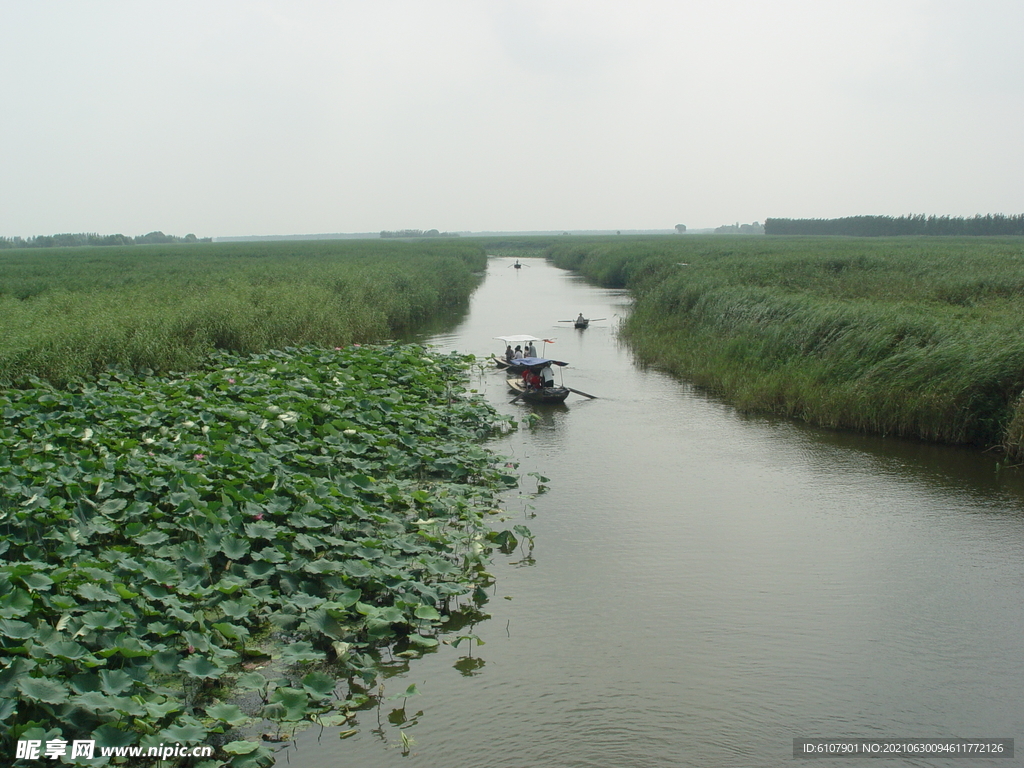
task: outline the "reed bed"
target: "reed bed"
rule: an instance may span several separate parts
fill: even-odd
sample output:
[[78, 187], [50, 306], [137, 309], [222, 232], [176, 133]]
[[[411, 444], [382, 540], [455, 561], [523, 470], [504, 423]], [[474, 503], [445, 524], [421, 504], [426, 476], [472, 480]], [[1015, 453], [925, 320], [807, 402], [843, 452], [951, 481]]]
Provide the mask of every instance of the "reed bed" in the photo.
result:
[[0, 257], [0, 385], [32, 375], [58, 384], [91, 377], [112, 365], [158, 372], [196, 369], [213, 349], [250, 353], [293, 345], [339, 346], [395, 338], [423, 320], [465, 305], [487, 258], [479, 245], [455, 242], [310, 241], [147, 246], [130, 248], [76, 248], [5, 252]]
[[635, 309], [622, 331], [642, 358], [724, 396], [743, 410], [779, 413], [826, 426], [986, 447], [1000, 445], [1014, 456], [1024, 455], [1024, 335], [1019, 331], [1024, 310], [1024, 238], [951, 239], [760, 238], [687, 236], [654, 240], [576, 242], [551, 248], [548, 257], [561, 266], [576, 269], [604, 285], [629, 287], [636, 297]]

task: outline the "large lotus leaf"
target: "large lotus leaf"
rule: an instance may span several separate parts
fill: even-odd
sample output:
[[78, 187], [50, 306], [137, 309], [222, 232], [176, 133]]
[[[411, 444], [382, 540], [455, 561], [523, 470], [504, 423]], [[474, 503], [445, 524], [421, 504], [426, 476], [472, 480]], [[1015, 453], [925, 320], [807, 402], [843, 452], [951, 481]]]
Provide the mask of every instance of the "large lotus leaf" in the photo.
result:
[[22, 677], [17, 682], [17, 688], [26, 699], [50, 704], [62, 704], [68, 701], [69, 695], [67, 688], [56, 680], [49, 678]]
[[121, 518], [116, 514], [125, 509], [127, 502], [124, 498], [109, 499], [99, 506], [98, 510], [99, 514], [110, 517], [114, 517]]
[[323, 652], [316, 650], [308, 641], [300, 641], [286, 646], [281, 649], [280, 656], [281, 661], [286, 664], [293, 664], [302, 662], [319, 661], [324, 660], [326, 656]]
[[17, 639], [17, 640], [33, 638], [39, 633], [36, 627], [26, 622], [6, 618], [0, 620], [0, 635], [6, 638]]
[[132, 677], [122, 670], [116, 670], [104, 669], [99, 671], [100, 686], [102, 691], [110, 695], [116, 695], [131, 689], [134, 684]]
[[305, 691], [287, 687], [279, 687], [274, 690], [270, 697], [269, 704], [282, 706], [285, 714], [279, 719], [289, 721], [296, 721], [304, 719], [308, 712], [308, 696]]
[[312, 630], [320, 633], [334, 639], [341, 639], [347, 636], [349, 633], [341, 623], [324, 609], [320, 609], [309, 612], [306, 616], [305, 621], [306, 625]]
[[138, 717], [146, 717], [147, 711], [137, 697], [119, 696], [113, 696], [109, 698], [111, 709], [121, 716]]
[[171, 674], [177, 672], [181, 656], [178, 652], [169, 650], [156, 653], [151, 657], [150, 661], [158, 672], [165, 674]]
[[121, 747], [130, 745], [136, 742], [138, 737], [135, 733], [115, 727], [114, 725], [106, 724], [97, 729], [93, 732], [92, 737], [96, 742], [97, 749], [104, 747]]
[[247, 755], [256, 751], [261, 747], [258, 743], [249, 741], [234, 741], [223, 745], [221, 749], [229, 754], [240, 755]]
[[94, 611], [86, 613], [81, 616], [81, 620], [84, 627], [95, 630], [112, 629], [120, 627], [124, 625], [124, 620], [120, 612], [115, 609], [110, 609], [106, 611]]
[[80, 673], [72, 676], [69, 680], [71, 688], [75, 693], [81, 694], [100, 691], [100, 680], [97, 674], [90, 672], [85, 673]]
[[54, 580], [44, 573], [32, 572], [22, 577], [23, 583], [27, 586], [30, 591], [47, 591], [54, 585]]
[[302, 593], [294, 594], [290, 599], [290, 603], [302, 610], [307, 610], [318, 607], [325, 602], [324, 598]]
[[15, 698], [18, 683], [24, 679], [28, 679], [30, 672], [36, 667], [36, 663], [27, 658], [14, 658], [8, 666], [0, 670], [0, 698]]
[[250, 672], [239, 676], [236, 680], [236, 686], [241, 690], [263, 690], [268, 686], [269, 682], [265, 676], [258, 672]]
[[71, 699], [72, 704], [93, 713], [101, 714], [113, 708], [118, 697], [112, 696], [96, 691], [92, 691], [73, 696]]
[[212, 624], [212, 628], [221, 633], [222, 635], [230, 640], [237, 640], [244, 641], [250, 634], [247, 628], [224, 622]]
[[44, 650], [53, 657], [67, 661], [76, 661], [83, 660], [88, 664], [99, 665], [103, 663], [89, 652], [89, 650], [80, 644], [72, 641], [58, 639], [55, 637], [42, 644]]
[[[324, 558], [307, 563], [303, 566], [303, 570], [309, 573], [318, 574], [337, 572], [342, 570], [341, 563]], [[351, 571], [344, 571], [350, 573], [351, 576]]]
[[33, 601], [29, 593], [19, 588], [15, 588], [10, 592], [0, 597], [0, 617], [11, 619], [15, 617], [25, 615], [33, 608]]
[[276, 563], [281, 563], [288, 559], [286, 555], [275, 547], [269, 546], [257, 551], [253, 551], [252, 556], [254, 560], [261, 560]]
[[316, 671], [307, 674], [301, 680], [303, 688], [309, 695], [315, 698], [325, 698], [333, 695], [337, 685], [335, 678], [322, 672]]
[[179, 663], [179, 669], [187, 673], [193, 677], [205, 679], [216, 679], [223, 675], [226, 669], [201, 656], [192, 656]]
[[256, 607], [257, 602], [249, 598], [243, 598], [236, 600], [226, 600], [219, 603], [218, 607], [228, 616], [233, 619], [243, 619], [249, 616], [250, 612]]
[[161, 736], [166, 736], [167, 741], [185, 744], [198, 744], [205, 740], [208, 734], [205, 728], [192, 718], [182, 718], [182, 723], [168, 727], [161, 732]]
[[145, 701], [144, 705], [149, 717], [155, 720], [161, 719], [169, 714], [182, 710], [185, 704], [181, 701], [169, 698], [163, 698], [161, 699]]
[[414, 615], [418, 618], [433, 621], [439, 621], [441, 617], [438, 611], [433, 606], [423, 605], [417, 605], [414, 611]]
[[169, 585], [178, 581], [181, 575], [179, 569], [172, 564], [165, 561], [150, 559], [147, 560], [142, 567], [142, 574], [148, 578], [160, 584]]
[[230, 575], [225, 575], [214, 585], [214, 589], [228, 595], [235, 593], [246, 585], [246, 581], [236, 576]]
[[162, 531], [155, 530], [151, 530], [140, 536], [135, 539], [136, 543], [145, 547], [151, 547], [166, 542], [170, 537]]
[[407, 639], [410, 644], [423, 648], [433, 648], [439, 645], [437, 638], [431, 637], [427, 637], [417, 634], [410, 634]]
[[244, 539], [236, 537], [225, 537], [221, 542], [221, 550], [229, 559], [238, 560], [244, 557], [249, 551], [249, 543]]
[[206, 708], [206, 712], [207, 716], [219, 721], [228, 723], [233, 726], [239, 726], [245, 724], [249, 719], [239, 708], [237, 705], [222, 703], [218, 703]]
[[246, 566], [245, 572], [248, 577], [253, 580], [259, 580], [264, 579], [277, 572], [278, 568], [277, 564], [265, 561], [256, 561]]
[[307, 535], [307, 534], [300, 533], [295, 536], [294, 543], [296, 548], [304, 549], [314, 551], [321, 549], [325, 544], [317, 537]]
[[113, 603], [120, 602], [120, 597], [116, 594], [94, 583], [84, 583], [77, 586], [76, 593], [86, 600], [91, 601], [111, 602]]
[[101, 650], [97, 651], [97, 654], [106, 658], [118, 654], [126, 658], [135, 658], [153, 656], [154, 650], [152, 647], [129, 635], [121, 634], [117, 638], [113, 644]]
[[200, 543], [193, 541], [182, 542], [179, 548], [182, 556], [188, 561], [194, 565], [204, 564], [208, 561], [208, 557], [204, 548]]

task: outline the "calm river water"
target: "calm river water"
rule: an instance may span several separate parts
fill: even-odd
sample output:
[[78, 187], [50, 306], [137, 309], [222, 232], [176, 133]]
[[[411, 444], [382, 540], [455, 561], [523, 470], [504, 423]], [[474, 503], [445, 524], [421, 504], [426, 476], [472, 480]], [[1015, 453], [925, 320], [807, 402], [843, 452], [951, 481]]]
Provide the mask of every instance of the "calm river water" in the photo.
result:
[[[706, 768], [791, 765], [795, 737], [1013, 737], [1024, 754], [1024, 486], [1019, 471], [996, 473], [993, 455], [817, 430], [783, 420], [747, 417], [664, 374], [638, 366], [615, 332], [629, 305], [623, 292], [601, 290], [537, 259], [516, 271], [512, 259], [494, 258], [466, 317], [453, 331], [428, 339], [442, 348], [484, 355], [501, 350], [496, 335], [527, 333], [555, 340], [545, 354], [569, 362], [564, 384], [600, 397], [591, 401], [573, 394], [563, 407], [511, 405], [500, 374], [490, 368], [472, 380], [503, 413], [540, 415], [538, 423], [492, 445], [519, 462], [524, 485], [508, 496], [509, 525], [526, 524], [537, 538], [531, 557], [498, 555], [492, 569], [498, 578], [486, 620], [472, 629], [486, 645], [447, 647], [394, 669], [385, 697], [416, 683], [420, 696], [397, 700], [358, 715], [358, 735], [340, 742], [337, 729], [306, 732], [279, 756], [279, 766], [599, 767], [690, 766]], [[1018, 759], [889, 759], [886, 765], [1023, 765]], [[584, 332], [560, 321], [581, 313], [597, 320]], [[538, 496], [531, 471], [550, 477], [550, 490]], [[399, 723], [415, 743], [403, 757]], [[809, 760], [813, 766], [850, 765], [835, 758]]]

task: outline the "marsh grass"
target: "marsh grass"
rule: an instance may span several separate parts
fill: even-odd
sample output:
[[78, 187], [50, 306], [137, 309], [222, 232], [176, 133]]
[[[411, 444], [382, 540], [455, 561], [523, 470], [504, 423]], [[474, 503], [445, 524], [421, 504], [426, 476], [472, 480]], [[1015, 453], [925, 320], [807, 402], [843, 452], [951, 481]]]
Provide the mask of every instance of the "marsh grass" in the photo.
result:
[[557, 265], [575, 269], [605, 285], [630, 287], [638, 301], [622, 332], [643, 358], [725, 396], [744, 410], [780, 413], [827, 426], [980, 446], [1001, 445], [1014, 455], [1024, 452], [1024, 414], [1021, 410], [1021, 392], [1024, 387], [1024, 241], [1020, 238], [957, 239], [749, 238], [691, 236], [624, 243], [597, 240], [554, 247], [548, 255]]
[[60, 384], [93, 376], [112, 365], [162, 372], [194, 369], [214, 349], [248, 353], [292, 345], [344, 346], [354, 341], [369, 342], [396, 337], [424, 319], [464, 304], [476, 283], [473, 274], [487, 263], [481, 246], [452, 242], [305, 241], [291, 242], [146, 246], [129, 249], [85, 248], [6, 252], [0, 256], [0, 384], [32, 375]]

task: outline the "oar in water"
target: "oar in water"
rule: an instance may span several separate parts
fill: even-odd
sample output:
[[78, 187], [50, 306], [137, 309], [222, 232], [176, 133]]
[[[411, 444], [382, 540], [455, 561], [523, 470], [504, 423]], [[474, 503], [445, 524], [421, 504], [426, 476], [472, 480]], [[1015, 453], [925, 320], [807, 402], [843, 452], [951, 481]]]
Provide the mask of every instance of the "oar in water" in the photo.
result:
[[586, 397], [592, 399], [598, 399], [597, 396], [592, 395], [570, 387], [566, 387], [569, 391]]

